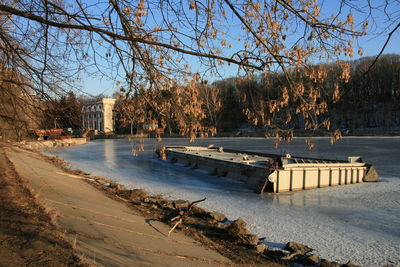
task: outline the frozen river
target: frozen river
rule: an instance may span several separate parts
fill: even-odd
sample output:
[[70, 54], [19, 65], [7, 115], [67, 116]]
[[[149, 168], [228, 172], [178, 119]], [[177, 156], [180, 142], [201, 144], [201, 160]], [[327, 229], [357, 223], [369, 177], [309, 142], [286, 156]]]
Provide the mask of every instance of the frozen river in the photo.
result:
[[153, 151], [160, 145], [189, 145], [187, 139], [164, 139], [160, 144], [153, 139], [144, 139], [145, 151], [135, 158], [131, 153], [132, 141], [124, 140], [99, 140], [91, 142], [87, 145], [53, 150], [49, 152], [71, 162], [71, 167], [86, 171], [92, 174], [110, 178], [133, 188], [143, 188], [155, 194], [161, 194], [169, 198], [195, 200], [208, 197], [201, 207], [222, 212], [231, 220], [241, 217], [248, 223], [248, 227], [254, 234], [265, 237], [271, 246], [280, 246], [289, 241], [301, 242], [315, 249], [321, 257], [340, 262], [352, 261], [365, 266], [396, 266], [400, 264], [400, 138], [390, 137], [353, 138], [348, 137], [333, 145], [329, 144], [329, 138], [315, 138], [316, 147], [309, 152], [303, 138], [295, 139], [291, 144], [282, 144], [276, 151], [273, 147], [273, 142], [262, 138], [215, 138], [199, 139], [190, 145], [207, 145], [212, 144], [227, 148], [269, 153], [278, 153], [333, 159], [345, 159], [349, 156], [362, 156], [364, 161], [375, 166], [382, 179], [377, 183], [366, 183], [296, 192], [288, 195], [258, 195], [245, 188], [242, 183], [219, 177], [211, 176], [201, 171], [196, 171], [154, 158]]

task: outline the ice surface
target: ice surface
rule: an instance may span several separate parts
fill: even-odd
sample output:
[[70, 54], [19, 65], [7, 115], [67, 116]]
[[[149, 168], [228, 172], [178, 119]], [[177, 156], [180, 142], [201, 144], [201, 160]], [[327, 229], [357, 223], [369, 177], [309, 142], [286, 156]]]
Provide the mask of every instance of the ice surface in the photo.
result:
[[308, 151], [304, 139], [299, 138], [289, 144], [284, 144], [277, 150], [273, 149], [273, 142], [259, 138], [217, 138], [199, 139], [194, 143], [189, 144], [187, 139], [164, 139], [162, 145], [207, 145], [212, 144], [229, 148], [268, 153], [286, 154], [333, 159], [345, 159], [349, 156], [361, 156], [365, 162], [375, 166], [382, 179], [380, 183], [366, 183], [303, 191], [282, 195], [258, 195], [250, 191], [242, 183], [225, 178], [207, 175], [204, 171], [195, 171], [180, 165], [158, 160], [152, 155], [159, 143], [152, 139], [144, 139], [145, 151], [135, 158], [130, 153], [133, 142], [126, 140], [101, 140], [90, 142], [88, 145], [52, 150], [47, 153], [55, 154], [70, 162], [72, 168], [78, 168], [96, 175], [105, 176], [135, 188], [144, 188], [155, 194], [162, 194], [168, 198], [196, 200], [207, 196], [207, 201], [201, 203], [202, 207], [224, 213], [231, 220], [241, 217], [248, 223], [248, 227], [254, 234], [266, 237], [267, 243], [279, 246], [289, 241], [301, 242], [315, 249], [321, 257], [340, 262], [352, 261], [365, 266], [381, 266], [385, 264], [395, 266], [400, 264], [400, 138], [347, 138], [331, 146], [328, 138], [315, 138], [316, 149]]

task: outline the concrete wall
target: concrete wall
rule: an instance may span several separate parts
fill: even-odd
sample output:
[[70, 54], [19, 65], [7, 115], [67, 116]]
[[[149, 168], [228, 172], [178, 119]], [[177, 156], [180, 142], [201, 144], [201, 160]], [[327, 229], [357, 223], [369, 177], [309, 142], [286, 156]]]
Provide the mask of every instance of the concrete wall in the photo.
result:
[[26, 142], [24, 141], [17, 143], [20, 146], [27, 149], [31, 149], [33, 150], [50, 148], [65, 147], [69, 146], [82, 145], [87, 143], [86, 138], [71, 138], [73, 139], [59, 140], [50, 140], [38, 141]]

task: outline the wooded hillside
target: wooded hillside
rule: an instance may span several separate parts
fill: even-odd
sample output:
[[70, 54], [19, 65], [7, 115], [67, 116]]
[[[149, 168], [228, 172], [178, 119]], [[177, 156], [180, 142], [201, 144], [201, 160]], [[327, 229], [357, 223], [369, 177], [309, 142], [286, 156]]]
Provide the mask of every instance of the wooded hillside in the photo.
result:
[[[320, 85], [322, 97], [326, 102], [328, 112], [319, 116], [320, 124], [329, 117], [332, 128], [338, 128], [342, 130], [379, 128], [384, 129], [399, 129], [400, 125], [400, 55], [389, 54], [383, 56], [369, 69], [375, 58], [371, 57], [364, 57], [354, 61], [347, 62], [350, 66], [350, 77], [348, 82], [339, 84], [339, 90], [335, 91], [334, 85], [330, 83], [339, 73], [337, 64], [315, 66], [315, 68], [324, 68], [328, 74], [324, 84]], [[222, 104], [220, 110], [218, 110], [216, 123], [219, 131], [232, 131], [250, 124], [263, 129], [262, 119], [275, 119], [277, 124], [281, 118], [277, 117], [269, 117], [268, 103], [282, 97], [282, 93], [277, 85], [284, 80], [283, 74], [268, 75], [268, 81], [262, 76], [258, 76], [251, 79], [231, 78], [215, 82], [213, 86], [218, 88], [218, 96]], [[305, 129], [304, 120], [299, 113], [298, 118], [286, 124], [287, 129]], [[258, 117], [248, 119], [245, 115], [248, 109], [252, 113], [259, 114]], [[301, 76], [302, 82], [306, 85], [312, 82], [309, 77]]]

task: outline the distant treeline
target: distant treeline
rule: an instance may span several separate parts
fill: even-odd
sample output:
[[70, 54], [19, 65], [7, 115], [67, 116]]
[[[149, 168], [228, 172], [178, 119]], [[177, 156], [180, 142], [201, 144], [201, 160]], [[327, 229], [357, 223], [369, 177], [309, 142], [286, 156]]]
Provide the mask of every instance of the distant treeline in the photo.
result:
[[[327, 112], [319, 114], [318, 121], [330, 120], [331, 129], [350, 130], [400, 130], [400, 55], [390, 54], [381, 56], [374, 64], [375, 57], [366, 57], [344, 63], [350, 65], [349, 72], [349, 80], [337, 79], [343, 72], [342, 63], [326, 65], [315, 65], [303, 70], [296, 70], [292, 76], [296, 83], [306, 86], [320, 88], [317, 104], [324, 103], [327, 107]], [[255, 76], [251, 78], [231, 78], [218, 81], [208, 85], [203, 83], [196, 86], [200, 105], [205, 117], [201, 124], [211, 129], [215, 126], [218, 132], [235, 132], [239, 130], [265, 130], [267, 125], [262, 119], [268, 120], [268, 101], [282, 99], [282, 88], [288, 85], [283, 73], [271, 73], [273, 74]], [[95, 102], [103, 97], [102, 95], [89, 99], [70, 92], [54, 100], [40, 101], [21, 86], [15, 83], [1, 82], [0, 87], [0, 139], [6, 140], [11, 139], [21, 140], [29, 130], [40, 128], [69, 128], [78, 129], [82, 127], [82, 104], [89, 102]], [[116, 111], [116, 133], [132, 133], [131, 126], [135, 125], [135, 129], [140, 129], [146, 121], [141, 124], [134, 123], [138, 121], [138, 105], [133, 105], [131, 110], [124, 108], [119, 94], [115, 93], [113, 97], [117, 98]], [[174, 109], [172, 104], [172, 109], [167, 110], [171, 120], [159, 117], [153, 106], [146, 106], [141, 109], [142, 113], [154, 113], [154, 122], [158, 121], [159, 125], [166, 128], [166, 132], [178, 133], [179, 129], [175, 115], [182, 112], [184, 119], [195, 121], [185, 110]], [[286, 121], [284, 112], [276, 113], [274, 119], [280, 123], [290, 130], [304, 130], [307, 123], [301, 112], [292, 112], [296, 107], [296, 101], [283, 112], [291, 111], [293, 115], [291, 120]], [[156, 103], [174, 103], [174, 98], [167, 94], [161, 94], [152, 100]], [[16, 81], [20, 80], [22, 85], [26, 82], [16, 74], [1, 67], [0, 77], [6, 80], [13, 75], [17, 75]], [[310, 75], [324, 75], [321, 84], [314, 84]], [[123, 125], [121, 119], [124, 115], [132, 119]], [[194, 103], [185, 100], [188, 108]], [[256, 115], [250, 118], [247, 114]], [[164, 126], [162, 120], [166, 122]]]
[[[326, 95], [326, 101], [328, 105], [328, 113], [323, 115], [329, 118], [333, 128], [344, 130], [377, 128], [384, 129], [400, 129], [400, 55], [394, 54], [382, 55], [373, 65], [375, 57], [364, 57], [357, 60], [347, 62], [350, 66], [350, 78], [347, 83], [340, 82], [339, 101], [333, 101], [332, 95], [334, 91], [334, 80], [340, 73], [340, 66], [335, 64], [312, 66], [316, 68], [323, 68], [326, 74], [326, 78], [322, 87], [321, 94]], [[215, 113], [212, 117], [219, 131], [234, 131], [241, 127], [246, 127], [250, 124], [243, 112], [246, 108], [257, 108], [261, 99], [267, 100], [278, 99], [281, 95], [282, 84], [285, 80], [282, 73], [268, 75], [268, 79], [260, 75], [251, 79], [231, 78], [214, 82], [212, 86], [218, 88], [218, 98], [220, 102], [220, 110], [210, 110]], [[304, 121], [300, 115], [291, 122], [291, 127], [295, 129], [304, 129]], [[309, 81], [306, 75], [299, 75], [299, 79], [305, 84]]]

